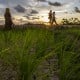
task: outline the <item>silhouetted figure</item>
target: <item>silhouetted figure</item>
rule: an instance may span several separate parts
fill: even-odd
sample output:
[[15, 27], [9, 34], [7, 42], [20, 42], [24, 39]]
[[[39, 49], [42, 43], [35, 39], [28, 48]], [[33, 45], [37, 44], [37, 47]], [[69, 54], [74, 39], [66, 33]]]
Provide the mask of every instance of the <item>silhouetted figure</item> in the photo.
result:
[[51, 25], [52, 21], [52, 10], [50, 10], [48, 20], [49, 18], [49, 22]]
[[52, 17], [52, 24], [55, 23], [57, 25], [55, 14], [55, 12], [53, 12]]
[[4, 16], [5, 20], [5, 29], [11, 29], [12, 24], [13, 24], [11, 16], [10, 9], [8, 8], [6, 8]]

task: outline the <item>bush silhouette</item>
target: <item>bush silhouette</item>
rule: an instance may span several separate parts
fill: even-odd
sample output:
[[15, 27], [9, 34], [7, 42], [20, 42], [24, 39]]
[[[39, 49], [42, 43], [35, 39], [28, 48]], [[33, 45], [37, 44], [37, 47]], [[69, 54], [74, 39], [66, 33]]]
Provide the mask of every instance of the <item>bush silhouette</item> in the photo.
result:
[[6, 8], [4, 16], [5, 20], [5, 29], [11, 29], [12, 24], [13, 24], [11, 16], [10, 9], [8, 8]]
[[73, 24], [79, 25], [80, 24], [80, 20], [78, 18], [74, 18], [64, 19], [63, 17], [62, 22], [62, 24], [65, 24], [63, 25], [70, 24], [68, 25]]

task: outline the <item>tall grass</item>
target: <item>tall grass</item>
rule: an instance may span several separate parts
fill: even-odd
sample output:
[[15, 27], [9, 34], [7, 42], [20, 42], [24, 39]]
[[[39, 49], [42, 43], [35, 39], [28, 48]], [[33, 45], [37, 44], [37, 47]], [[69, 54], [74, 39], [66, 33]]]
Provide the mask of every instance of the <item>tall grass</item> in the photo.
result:
[[80, 30], [72, 28], [73, 29], [67, 29], [57, 30], [57, 29], [53, 31], [53, 30], [46, 29], [28, 28], [30, 29], [22, 30], [16, 30], [4, 31], [0, 31], [0, 59], [2, 59], [8, 64], [11, 66], [16, 67], [16, 68], [18, 72], [18, 80], [36, 80], [34, 76], [36, 75], [34, 74], [41, 62], [42, 62], [47, 58], [55, 54], [59, 55], [58, 56], [59, 72], [59, 76], [60, 80], [80, 80], [80, 75], [79, 77], [80, 71], [80, 39]]
[[80, 71], [80, 47], [79, 49], [80, 45], [80, 42], [79, 44], [80, 40], [80, 30], [76, 29], [72, 30], [74, 29], [69, 29], [67, 30], [59, 30], [59, 32], [56, 32], [55, 35], [57, 38], [56, 37], [57, 41], [56, 39], [56, 45], [55, 46], [57, 47], [56, 52], [58, 54], [59, 60], [59, 74], [60, 80], [80, 80], [80, 75], [79, 77]]
[[1, 39], [0, 37], [1, 41], [0, 39], [1, 43], [1, 53], [0, 53], [2, 60], [3, 58], [6, 63], [11, 65], [15, 67], [17, 66], [17, 69], [19, 69], [19, 80], [33, 80], [34, 77], [33, 77], [36, 70], [40, 63], [46, 59], [48, 57], [53, 54], [54, 35], [53, 32], [49, 31], [50, 30], [40, 29], [29, 29], [25, 30], [19, 30], [19, 31], [17, 30], [13, 31], [15, 30], [7, 31], [0, 31], [1, 34], [0, 35]]

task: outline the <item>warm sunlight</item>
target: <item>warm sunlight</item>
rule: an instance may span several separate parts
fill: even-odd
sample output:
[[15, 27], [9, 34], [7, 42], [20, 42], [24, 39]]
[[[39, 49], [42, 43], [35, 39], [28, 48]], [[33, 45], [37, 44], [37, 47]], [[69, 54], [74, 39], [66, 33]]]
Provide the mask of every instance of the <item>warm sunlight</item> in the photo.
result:
[[49, 22], [48, 16], [44, 16], [41, 20], [44, 22]]
[[80, 80], [80, 0], [0, 0], [0, 80]]

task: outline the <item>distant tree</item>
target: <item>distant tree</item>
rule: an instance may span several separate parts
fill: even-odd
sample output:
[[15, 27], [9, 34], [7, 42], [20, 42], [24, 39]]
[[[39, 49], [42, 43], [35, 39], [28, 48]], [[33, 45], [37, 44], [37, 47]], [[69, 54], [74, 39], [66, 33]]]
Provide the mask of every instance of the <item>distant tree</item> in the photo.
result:
[[62, 22], [62, 24], [66, 24], [64, 25], [68, 24], [69, 24], [69, 23], [68, 19], [64, 19], [63, 17]]
[[80, 20], [77, 18], [71, 18], [67, 19], [63, 18], [62, 20], [62, 24], [67, 25], [67, 24], [71, 25], [74, 24], [79, 25], [80, 24]]
[[76, 24], [80, 24], [79, 19], [78, 18], [74, 18], [74, 19], [73, 23]]
[[5, 20], [5, 29], [11, 29], [12, 27], [11, 28], [12, 24], [13, 24], [11, 15], [10, 10], [9, 8], [6, 8], [4, 16]]

